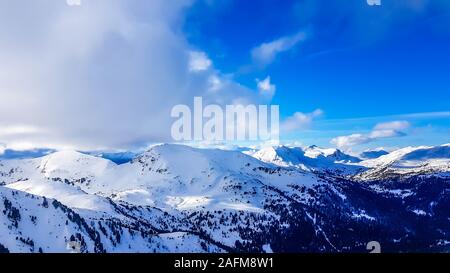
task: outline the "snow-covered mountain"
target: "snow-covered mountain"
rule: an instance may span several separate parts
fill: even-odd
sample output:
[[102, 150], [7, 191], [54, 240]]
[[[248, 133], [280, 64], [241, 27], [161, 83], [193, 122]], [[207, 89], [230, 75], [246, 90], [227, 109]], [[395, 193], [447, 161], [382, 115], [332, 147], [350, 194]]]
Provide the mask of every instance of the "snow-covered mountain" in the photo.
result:
[[338, 149], [332, 148], [321, 148], [315, 145], [305, 148], [305, 156], [312, 158], [325, 158], [336, 163], [357, 163], [361, 161], [359, 158], [345, 153]]
[[296, 147], [279, 146], [275, 147], [267, 147], [253, 153], [250, 155], [264, 162], [272, 163], [279, 166], [288, 167], [295, 167], [305, 171], [324, 172], [340, 174], [354, 174], [365, 168], [356, 164], [361, 161], [359, 158], [346, 154], [338, 149], [331, 148], [327, 149], [320, 148], [316, 146], [311, 146], [306, 148]]
[[359, 174], [355, 178], [362, 180], [378, 180], [396, 177], [408, 177], [420, 175], [434, 174], [447, 175], [450, 173], [450, 144], [432, 147], [425, 146], [419, 147], [409, 147], [401, 149], [375, 159], [363, 161], [361, 164], [370, 169]]
[[[308, 252], [365, 251], [366, 242], [378, 239], [386, 250], [401, 251], [424, 249], [433, 250], [447, 247], [450, 235], [449, 211], [450, 189], [448, 176], [449, 146], [406, 148], [378, 158], [364, 161], [335, 149], [323, 149], [318, 147], [298, 148], [281, 146], [262, 149], [249, 155], [239, 151], [225, 151], [217, 149], [197, 149], [185, 145], [156, 145], [128, 162], [119, 165], [103, 158], [71, 151], [56, 152], [39, 158], [0, 161], [0, 250], [15, 252], [226, 252], [234, 251], [255, 252]], [[408, 170], [401, 183], [394, 178]], [[424, 219], [433, 228], [423, 229]]]
[[270, 146], [248, 154], [262, 161], [285, 167], [295, 167], [305, 171], [309, 171], [319, 173], [325, 173], [329, 175], [340, 175], [346, 177], [354, 176], [355, 179], [362, 180], [374, 180], [392, 177], [407, 176], [413, 176], [423, 174], [436, 174], [445, 175], [449, 172], [450, 154], [450, 144], [431, 147], [428, 146], [414, 147], [408, 147], [397, 150], [390, 153], [378, 149], [375, 157], [375, 150], [368, 153], [372, 158], [364, 160], [333, 148], [325, 149], [315, 146], [311, 146], [306, 148], [281, 146], [271, 147]]
[[[245, 241], [236, 228], [247, 223], [230, 224], [240, 218], [271, 220], [279, 226], [283, 226], [274, 214], [266, 211], [265, 207], [272, 202], [271, 197], [278, 194], [280, 190], [290, 191], [292, 186], [307, 188], [323, 183], [312, 174], [278, 168], [259, 161], [239, 152], [199, 149], [176, 145], [160, 145], [153, 148], [126, 164], [118, 165], [104, 159], [70, 151], [59, 152], [40, 158], [28, 160], [15, 160], [2, 162], [0, 166], [1, 172], [0, 180], [5, 189], [10, 189], [37, 196], [55, 199], [85, 217], [87, 222], [107, 218], [124, 218], [135, 222], [135, 213], [145, 207], [146, 216], [143, 221], [152, 227], [163, 220], [157, 219], [147, 211], [161, 210], [175, 219], [165, 226], [170, 227], [164, 234], [182, 231], [188, 236], [199, 236], [217, 244], [203, 244], [207, 250], [220, 251], [235, 247], [236, 241]], [[311, 196], [303, 190], [294, 197], [305, 202]], [[161, 250], [178, 251], [160, 242]], [[194, 248], [189, 249], [179, 247], [179, 251], [198, 251], [194, 243]], [[147, 248], [133, 248], [129, 251], [147, 251]], [[105, 251], [122, 251], [114, 248], [104, 248]], [[213, 222], [207, 218], [217, 213]], [[61, 248], [50, 248], [49, 251], [60, 251]], [[263, 222], [255, 221], [255, 225], [263, 226]], [[9, 244], [3, 244], [10, 250]], [[215, 245], [222, 246], [214, 250]], [[202, 241], [197, 237], [197, 244]], [[126, 204], [123, 209], [120, 204]]]

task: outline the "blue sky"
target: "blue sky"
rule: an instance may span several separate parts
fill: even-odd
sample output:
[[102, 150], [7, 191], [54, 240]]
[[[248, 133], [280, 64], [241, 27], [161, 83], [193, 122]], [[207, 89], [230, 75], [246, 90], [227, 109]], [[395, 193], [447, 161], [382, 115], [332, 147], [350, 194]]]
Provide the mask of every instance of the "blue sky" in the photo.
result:
[[[230, 73], [238, 82], [250, 86], [255, 85], [255, 78], [262, 79], [269, 76], [277, 91], [271, 103], [279, 104], [284, 117], [298, 111], [309, 112], [320, 107], [324, 112], [324, 116], [314, 122], [309, 130], [298, 132], [288, 137], [310, 144], [314, 141], [319, 141], [321, 145], [329, 145], [330, 139], [340, 134], [350, 134], [370, 131], [377, 123], [401, 118], [411, 123], [407, 136], [382, 139], [370, 143], [370, 146], [382, 145], [391, 146], [433, 144], [450, 141], [450, 120], [448, 115], [438, 114], [428, 117], [408, 117], [400, 115], [416, 113], [444, 112], [450, 110], [450, 49], [450, 10], [446, 1], [382, 1], [381, 6], [370, 6], [362, 0], [345, 1], [302, 1], [298, 0], [278, 1], [231, 1], [199, 1], [189, 10], [184, 29], [190, 42], [207, 53], [216, 67], [224, 73]], [[271, 63], [262, 65], [256, 64], [250, 52], [259, 45], [294, 35], [299, 32], [305, 32], [307, 37], [288, 50], [279, 53]], [[340, 120], [339, 126], [330, 125], [330, 120]], [[355, 124], [354, 118], [364, 118]]]
[[0, 155], [6, 150], [53, 149], [74, 149], [86, 151], [125, 151], [142, 149], [153, 143], [171, 142], [170, 128], [174, 120], [169, 114], [175, 104], [192, 104], [193, 97], [200, 96], [209, 103], [225, 104], [244, 103], [280, 105], [283, 142], [336, 147], [356, 152], [371, 148], [382, 147], [389, 149], [411, 145], [436, 145], [450, 142], [450, 2], [446, 0], [381, 0], [381, 6], [369, 6], [365, 0], [264, 0], [252, 1], [230, 0], [141, 0], [82, 1], [80, 6], [70, 6], [64, 1], [0, 0], [0, 129]]

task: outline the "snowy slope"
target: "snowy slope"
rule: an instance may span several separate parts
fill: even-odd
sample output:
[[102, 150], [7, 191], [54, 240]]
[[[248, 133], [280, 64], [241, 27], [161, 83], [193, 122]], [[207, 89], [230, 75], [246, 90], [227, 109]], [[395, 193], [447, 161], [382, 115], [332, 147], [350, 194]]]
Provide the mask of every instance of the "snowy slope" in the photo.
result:
[[187, 232], [153, 232], [149, 229], [140, 230], [138, 221], [126, 219], [122, 216], [105, 214], [100, 217], [92, 211], [82, 210], [74, 210], [53, 199], [32, 195], [22, 192], [0, 187], [0, 244], [10, 252], [132, 252], [222, 252], [222, 249], [205, 241], [194, 234]]
[[51, 179], [66, 179], [65, 183], [72, 183], [76, 182], [83, 183], [90, 183], [90, 180], [95, 178], [110, 170], [115, 168], [116, 164], [108, 160], [97, 157], [87, 155], [73, 151], [61, 151], [40, 158], [21, 160], [6, 160], [0, 161], [0, 183], [7, 184], [14, 182], [35, 178], [38, 179], [44, 178]]
[[380, 157], [376, 159], [364, 161], [360, 164], [371, 169], [358, 175], [355, 177], [360, 180], [373, 180], [399, 176], [406, 177], [419, 175], [432, 174], [447, 175], [450, 171], [450, 144], [432, 147], [427, 146], [403, 148]]

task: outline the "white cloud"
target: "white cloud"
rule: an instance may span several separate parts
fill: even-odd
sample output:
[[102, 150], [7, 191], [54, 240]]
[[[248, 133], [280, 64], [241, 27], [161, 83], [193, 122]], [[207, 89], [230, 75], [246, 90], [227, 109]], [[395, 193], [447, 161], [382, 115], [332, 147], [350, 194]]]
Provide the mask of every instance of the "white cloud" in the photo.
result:
[[371, 138], [365, 135], [361, 134], [351, 134], [353, 135], [344, 136], [340, 136], [332, 139], [331, 142], [334, 146], [335, 145], [340, 148], [346, 148], [370, 142]]
[[406, 134], [402, 132], [395, 130], [374, 130], [369, 135], [371, 139], [385, 138], [394, 137], [404, 136]]
[[377, 130], [404, 130], [409, 128], [410, 127], [410, 123], [406, 121], [392, 121], [394, 122], [389, 122], [381, 123], [377, 124], [374, 129]]
[[404, 130], [406, 130], [410, 127], [410, 123], [406, 121], [395, 121], [391, 122], [381, 123], [376, 124], [374, 128], [370, 133], [366, 134], [354, 134], [346, 136], [340, 136], [332, 139], [330, 143], [340, 148], [347, 149], [351, 147], [371, 142], [379, 139], [384, 138], [398, 137], [405, 136]]
[[[127, 1], [112, 0], [108, 1], [84, 1], [82, 5], [75, 8], [58, 1], [17, 1], [0, 1], [0, 74], [0, 125], [10, 128], [0, 138], [0, 142], [10, 147], [74, 147], [78, 149], [115, 148], [128, 149], [151, 142], [171, 141], [170, 128], [173, 120], [170, 116], [170, 109], [178, 103], [191, 104], [194, 96], [203, 96], [205, 103], [229, 104], [235, 100], [254, 102], [256, 98], [249, 89], [229, 79], [224, 79], [219, 72], [209, 69], [212, 65], [206, 54], [199, 52], [192, 54], [191, 48], [181, 31], [185, 7], [191, 4], [192, 0], [167, 1], [161, 0], [143, 1], [131, 4]], [[41, 129], [37, 131], [19, 128], [23, 124]], [[191, 69], [204, 71], [204, 73], [192, 73]], [[211, 86], [211, 77], [217, 78]], [[216, 92], [209, 92], [212, 85]], [[193, 54], [195, 61], [191, 63]]]
[[195, 72], [203, 71], [207, 70], [211, 67], [212, 63], [212, 62], [204, 52], [196, 51], [192, 51], [189, 55], [190, 59], [189, 60], [189, 70]]
[[209, 88], [207, 88], [211, 91], [217, 91], [223, 88], [224, 84], [222, 79], [217, 75], [211, 75], [208, 80], [209, 84]]
[[281, 131], [284, 132], [289, 132], [298, 130], [302, 130], [306, 129], [310, 127], [314, 119], [319, 117], [323, 115], [323, 111], [320, 109], [316, 109], [316, 110], [310, 113], [306, 113], [298, 112], [294, 113], [293, 115], [289, 117], [281, 123]]
[[264, 43], [254, 48], [251, 52], [252, 57], [253, 61], [261, 65], [265, 65], [269, 64], [274, 61], [278, 54], [289, 50], [296, 46], [298, 43], [305, 40], [306, 36], [304, 32], [300, 32], [290, 36], [286, 36], [275, 40], [270, 42]]
[[275, 85], [271, 83], [271, 79], [270, 76], [267, 76], [264, 80], [260, 81], [262, 80], [257, 79], [257, 86], [260, 94], [263, 98], [267, 98], [269, 101], [273, 97], [276, 91], [276, 87]]

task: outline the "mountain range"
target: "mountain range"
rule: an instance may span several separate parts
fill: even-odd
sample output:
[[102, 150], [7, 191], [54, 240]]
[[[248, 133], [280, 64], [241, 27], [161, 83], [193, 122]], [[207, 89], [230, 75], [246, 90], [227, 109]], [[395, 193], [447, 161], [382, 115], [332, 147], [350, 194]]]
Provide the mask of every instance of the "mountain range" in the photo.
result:
[[[256, 150], [228, 151], [217, 149], [202, 149], [172, 144], [155, 145], [143, 153], [132, 156], [128, 153], [108, 156], [122, 159], [116, 163], [98, 154], [89, 154], [72, 151], [59, 151], [35, 158], [6, 159], [0, 161], [0, 252], [297, 252], [366, 252], [366, 245], [371, 241], [379, 241], [384, 252], [448, 252], [450, 248], [450, 145], [409, 147], [390, 152], [370, 153], [359, 157], [347, 154], [337, 149], [326, 149], [314, 146], [304, 148], [283, 146], [269, 147]], [[128, 157], [132, 160], [121, 160]]]

